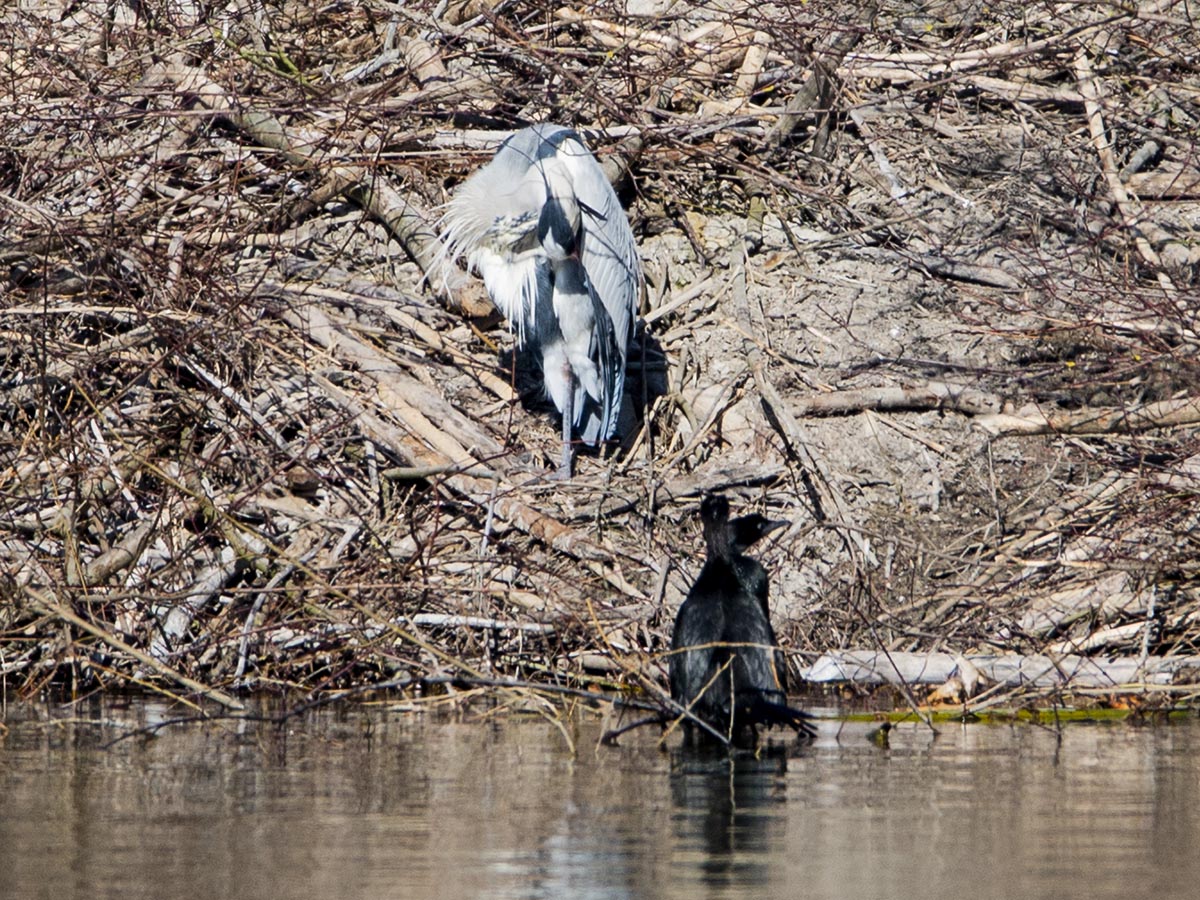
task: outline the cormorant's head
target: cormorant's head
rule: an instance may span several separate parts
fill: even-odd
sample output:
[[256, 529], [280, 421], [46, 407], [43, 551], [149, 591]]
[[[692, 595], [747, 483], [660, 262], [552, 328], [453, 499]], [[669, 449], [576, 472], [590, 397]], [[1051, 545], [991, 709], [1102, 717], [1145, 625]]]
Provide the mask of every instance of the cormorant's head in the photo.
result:
[[730, 506], [724, 495], [716, 494], [705, 495], [701, 502], [700, 511], [702, 521], [706, 526], [711, 523], [724, 522], [728, 520]]
[[785, 520], [770, 520], [758, 513], [752, 513], [733, 520], [729, 523], [731, 534], [731, 545], [734, 553], [742, 553], [752, 545], [772, 531], [791, 524]]
[[701, 502], [700, 510], [709, 556], [728, 557], [742, 553], [767, 534], [790, 523], [784, 520], [771, 520], [756, 512], [730, 520], [728, 499], [721, 495], [708, 495]]

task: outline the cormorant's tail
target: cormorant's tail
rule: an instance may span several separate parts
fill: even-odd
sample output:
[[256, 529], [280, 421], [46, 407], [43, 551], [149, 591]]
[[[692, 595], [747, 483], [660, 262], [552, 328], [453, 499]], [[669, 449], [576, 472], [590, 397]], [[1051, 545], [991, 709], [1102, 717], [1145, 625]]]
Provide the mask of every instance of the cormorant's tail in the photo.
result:
[[810, 740], [817, 735], [813, 717], [806, 712], [789, 706], [781, 702], [776, 702], [760, 695], [753, 698], [746, 706], [748, 721], [764, 724], [770, 726], [779, 725], [792, 728], [797, 731], [799, 737]]

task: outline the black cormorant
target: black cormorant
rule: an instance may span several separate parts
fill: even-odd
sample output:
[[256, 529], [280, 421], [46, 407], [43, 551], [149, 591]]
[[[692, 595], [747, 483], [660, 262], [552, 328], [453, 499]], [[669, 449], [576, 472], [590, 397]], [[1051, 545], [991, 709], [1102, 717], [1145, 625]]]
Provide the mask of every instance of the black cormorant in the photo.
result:
[[787, 706], [786, 664], [770, 624], [768, 603], [769, 577], [763, 566], [743, 552], [767, 533], [788, 523], [769, 520], [757, 513], [730, 520], [728, 500], [716, 494], [703, 499], [700, 509], [707, 547], [707, 561], [676, 617], [669, 665], [672, 699], [734, 741], [754, 740], [756, 725], [788, 725], [807, 738], [815, 733], [808, 714]]

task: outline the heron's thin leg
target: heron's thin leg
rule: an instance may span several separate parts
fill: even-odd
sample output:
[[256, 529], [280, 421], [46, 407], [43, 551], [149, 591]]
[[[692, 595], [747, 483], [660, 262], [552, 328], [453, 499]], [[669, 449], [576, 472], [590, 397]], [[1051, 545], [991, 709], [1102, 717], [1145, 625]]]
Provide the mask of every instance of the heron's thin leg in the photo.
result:
[[574, 403], [576, 384], [576, 379], [569, 362], [563, 362], [563, 372], [567, 387], [565, 401], [562, 413], [562, 436], [563, 448], [562, 457], [558, 473], [558, 477], [564, 480], [571, 479], [573, 472], [573, 448], [572, 439], [573, 435]]

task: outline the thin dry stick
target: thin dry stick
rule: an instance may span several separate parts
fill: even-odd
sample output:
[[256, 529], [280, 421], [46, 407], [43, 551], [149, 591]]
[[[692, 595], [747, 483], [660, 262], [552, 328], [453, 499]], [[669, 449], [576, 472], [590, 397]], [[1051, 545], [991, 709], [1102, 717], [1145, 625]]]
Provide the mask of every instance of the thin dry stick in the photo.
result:
[[834, 415], [854, 412], [891, 410], [949, 409], [970, 415], [998, 413], [1003, 404], [1000, 397], [963, 386], [942, 382], [928, 382], [924, 386], [911, 388], [899, 387], [868, 388], [815, 394], [792, 401], [791, 406], [796, 415]]
[[[866, 30], [866, 25], [847, 27], [833, 34], [815, 56], [812, 73], [807, 81], [790, 101], [766, 137], [768, 145], [778, 146], [788, 139], [806, 117], [822, 110], [813, 109], [821, 96], [828, 96], [832, 93], [829, 86], [844, 58], [857, 46]], [[868, 23], [874, 18], [877, 4], [874, 0], [869, 0], [857, 14], [861, 22]]]
[[1170, 237], [1148, 221], [1126, 190], [1119, 177], [1119, 170], [1105, 129], [1101, 104], [1102, 90], [1099, 81], [1093, 74], [1086, 50], [1080, 49], [1075, 56], [1074, 65], [1087, 116], [1088, 127], [1101, 165], [1101, 169], [1126, 227], [1130, 232], [1142, 258], [1155, 269], [1160, 286], [1171, 296], [1177, 295], [1177, 288], [1162, 268], [1162, 261], [1145, 236], [1145, 232], [1156, 232], [1160, 238], [1170, 241]]
[[[742, 342], [762, 401], [770, 407], [781, 436], [792, 452], [815, 477], [811, 479], [817, 508], [816, 512], [818, 519], [830, 519], [849, 552], [853, 553], [858, 537], [854, 532], [838, 526], [850, 520], [841, 497], [830, 487], [833, 483], [827, 468], [819, 457], [812, 453], [803, 431], [767, 376], [762, 352], [754, 341], [747, 339]], [[746, 257], [744, 247], [739, 245], [732, 250], [730, 264], [732, 275], [735, 308], [743, 334], [748, 335], [753, 332], [746, 292]], [[865, 547], [860, 544], [858, 549], [865, 551]]]
[[493, 308], [481, 285], [468, 279], [463, 273], [442, 265], [444, 252], [425, 211], [395, 190], [387, 181], [373, 176], [360, 167], [332, 163], [310, 148], [323, 145], [321, 136], [303, 134], [290, 130], [272, 115], [245, 107], [243, 102], [231, 95], [200, 69], [177, 63], [158, 65], [147, 74], [147, 81], [164, 80], [177, 84], [180, 90], [196, 94], [203, 103], [265, 146], [280, 152], [295, 165], [323, 170], [328, 181], [358, 202], [388, 227], [430, 279], [435, 288], [442, 288], [451, 305], [471, 315], [487, 315]]
[[22, 591], [32, 607], [44, 614], [52, 615], [91, 634], [120, 652], [128, 655], [166, 679], [180, 685], [229, 709], [239, 710], [245, 708], [241, 701], [215, 688], [206, 686], [173, 669], [151, 656], [131, 646], [119, 638], [79, 616], [40, 590], [27, 586], [22, 586]]
[[713, 674], [693, 699], [685, 706], [677, 704], [672, 700], [672, 706], [681, 711], [664, 732], [659, 741], [660, 747], [684, 719], [698, 724], [706, 731], [727, 746], [731, 743], [729, 738], [692, 713], [692, 709], [719, 677], [729, 670], [735, 658], [729, 657]]

